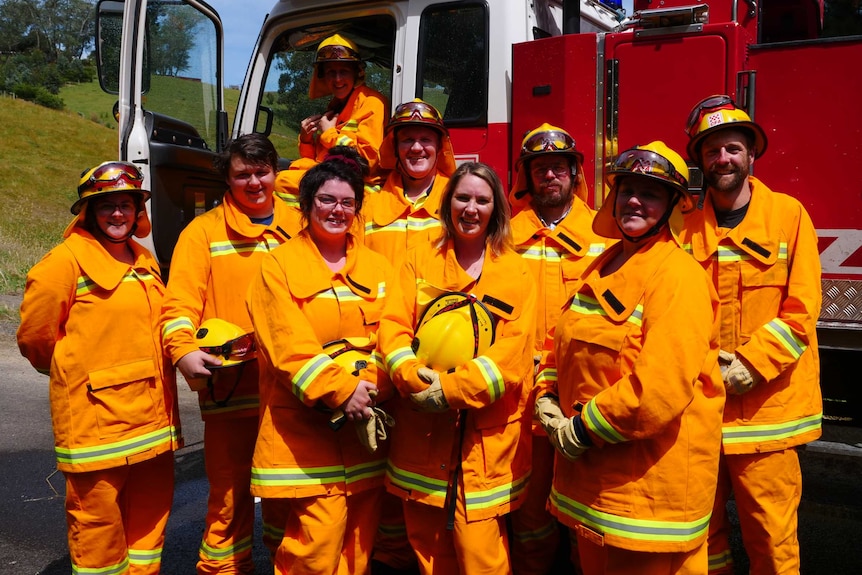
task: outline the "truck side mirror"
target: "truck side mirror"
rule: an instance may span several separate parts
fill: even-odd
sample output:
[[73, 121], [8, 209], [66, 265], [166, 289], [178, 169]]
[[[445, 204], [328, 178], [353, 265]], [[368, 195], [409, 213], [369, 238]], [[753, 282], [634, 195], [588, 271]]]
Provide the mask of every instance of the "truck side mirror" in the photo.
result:
[[[95, 43], [96, 61], [100, 86], [103, 91], [112, 94], [119, 94], [119, 81], [122, 35], [123, 31], [123, 18], [124, 2], [113, 0], [100, 0], [97, 6], [96, 15], [96, 39]], [[145, 59], [142, 77], [143, 81], [142, 92], [146, 93], [149, 89], [149, 60], [148, 55]], [[144, 49], [145, 54], [149, 55], [149, 49]]]

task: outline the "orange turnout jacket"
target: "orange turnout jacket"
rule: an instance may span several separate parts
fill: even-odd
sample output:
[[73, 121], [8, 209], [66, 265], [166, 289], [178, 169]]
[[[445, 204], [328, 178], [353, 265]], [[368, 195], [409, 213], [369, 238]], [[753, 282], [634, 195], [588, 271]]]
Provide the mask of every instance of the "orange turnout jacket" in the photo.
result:
[[369, 163], [369, 174], [365, 180], [375, 184], [378, 179], [379, 149], [383, 141], [385, 122], [389, 119], [388, 101], [381, 93], [366, 85], [362, 84], [355, 87], [338, 117], [336, 126], [320, 133], [316, 134], [312, 143], [299, 142], [299, 152], [301, 157], [293, 161], [287, 170], [283, 170], [278, 173], [276, 181], [276, 194], [294, 207], [298, 207], [298, 192], [299, 182], [306, 171], [318, 163], [322, 162], [331, 148], [338, 145], [345, 145], [355, 147], [359, 154]]
[[441, 508], [452, 490], [463, 481], [463, 492], [456, 495], [465, 501], [467, 521], [502, 515], [518, 507], [529, 477], [531, 435], [522, 431], [529, 429], [531, 410], [525, 408], [530, 387], [535, 314], [535, 290], [526, 265], [516, 253], [509, 251], [495, 257], [487, 249], [480, 280], [475, 280], [466, 274], [456, 260], [452, 240], [440, 247], [421, 243], [407, 253], [385, 311], [379, 334], [379, 344], [392, 380], [402, 397], [423, 390], [428, 386], [418, 378], [417, 371], [422, 365], [411, 348], [415, 326], [424, 308], [434, 297], [450, 290], [471, 293], [483, 302], [496, 319], [496, 335], [493, 345], [480, 356], [457, 368], [441, 375], [442, 389], [451, 409], [443, 413], [425, 413], [413, 410], [407, 398], [396, 402], [396, 420], [400, 423], [393, 437], [386, 478], [388, 490], [397, 496]]
[[619, 252], [621, 245], [610, 248], [591, 265], [575, 289], [557, 326], [550, 353], [539, 369], [537, 396], [556, 395], [567, 418], [579, 413], [593, 446], [574, 462], [557, 455], [550, 505], [553, 513], [567, 526], [585, 528], [607, 545], [639, 551], [674, 552], [694, 550], [706, 537], [717, 481], [724, 388], [718, 367], [718, 302], [709, 279], [665, 231], [642, 247], [620, 270], [603, 277], [599, 270]]
[[375, 251], [386, 256], [389, 261], [394, 263], [403, 256], [407, 249], [420, 242], [427, 242], [440, 228], [440, 205], [445, 188], [449, 181], [448, 177], [438, 172], [428, 194], [419, 198], [416, 203], [411, 203], [404, 195], [403, 179], [399, 172], [393, 170], [379, 192], [366, 194], [363, 209], [363, 217], [365, 224], [364, 238], [365, 244]]
[[248, 305], [259, 345], [258, 360], [261, 364], [261, 423], [252, 466], [252, 494], [269, 498], [296, 498], [338, 493], [354, 493], [382, 485], [386, 456], [385, 450], [372, 455], [360, 444], [352, 421], [335, 432], [328, 425], [331, 413], [349, 398], [361, 379], [378, 384], [378, 403], [392, 396], [393, 391], [376, 352], [366, 367], [356, 377], [332, 360], [323, 350], [324, 343], [351, 337], [374, 337], [382, 313], [391, 267], [385, 259], [349, 236], [346, 264], [338, 273], [331, 272], [307, 232], [303, 232], [265, 259], [248, 293]]
[[716, 286], [721, 303], [721, 348], [745, 359], [763, 380], [744, 395], [729, 395], [724, 413], [723, 447], [726, 454], [754, 453], [780, 450], [806, 443], [821, 435], [822, 405], [816, 327], [821, 305], [821, 271], [816, 231], [804, 207], [793, 197], [773, 192], [756, 178], [750, 177], [751, 199], [745, 219], [734, 229], [718, 228], [712, 202], [706, 200], [704, 209], [687, 214], [680, 236], [682, 244], [706, 270]]
[[[298, 212], [279, 201], [275, 201], [273, 222], [269, 225], [253, 224], [247, 215], [240, 210], [228, 191], [222, 204], [194, 219], [182, 232], [173, 253], [169, 283], [162, 311], [161, 330], [164, 345], [174, 364], [187, 354], [199, 348], [194, 336], [201, 323], [209, 318], [218, 318], [232, 323], [249, 332], [253, 330], [245, 303], [248, 286], [257, 275], [262, 257], [299, 231]], [[214, 370], [213, 389], [202, 389], [198, 394], [202, 417], [206, 419], [216, 417], [257, 416], [259, 404], [257, 362], [251, 361], [240, 366]]]
[[62, 244], [53, 249], [29, 271], [21, 308], [21, 323], [17, 334], [19, 350], [38, 371], [50, 374], [50, 402], [58, 468], [64, 472], [96, 471], [144, 461], [182, 446], [173, 370], [163, 354], [158, 335], [158, 317], [164, 290], [157, 263], [147, 250], [132, 240], [127, 241], [136, 259], [131, 266], [112, 258], [94, 237], [82, 228], [74, 227]]

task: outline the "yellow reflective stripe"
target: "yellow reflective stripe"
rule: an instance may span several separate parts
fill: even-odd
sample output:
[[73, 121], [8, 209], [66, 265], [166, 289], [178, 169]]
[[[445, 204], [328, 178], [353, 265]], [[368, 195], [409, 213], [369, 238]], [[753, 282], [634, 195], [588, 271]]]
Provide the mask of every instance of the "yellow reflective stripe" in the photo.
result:
[[732, 554], [732, 550], [728, 549], [716, 554], [712, 554], [708, 555], [708, 568], [709, 572], [715, 571], [733, 566]]
[[544, 244], [546, 245], [537, 245], [528, 247], [522, 246], [517, 249], [520, 255], [525, 259], [541, 261], [547, 261], [559, 263], [568, 252], [559, 248]]
[[238, 541], [231, 545], [221, 548], [215, 548], [207, 544], [206, 541], [202, 541], [199, 550], [200, 555], [207, 559], [217, 561], [224, 561], [248, 551], [252, 548], [252, 536], [250, 535]]
[[129, 569], [129, 560], [127, 556], [119, 563], [111, 566], [96, 568], [81, 567], [74, 564], [74, 559], [72, 562], [72, 571], [73, 575], [117, 575], [126, 574]]
[[[735, 246], [729, 245], [719, 245], [713, 258], [720, 262], [745, 261], [754, 259], [749, 253]], [[779, 242], [778, 260], [787, 260], [788, 256], [788, 247], [786, 242]], [[690, 244], [687, 244], [686, 250], [691, 252]]]
[[[342, 136], [338, 137], [335, 144], [336, 146], [340, 145], [341, 146], [349, 146], [353, 145], [353, 140], [350, 138], [346, 136], [342, 135]], [[343, 129], [342, 131], [348, 131]]]
[[155, 565], [161, 563], [162, 548], [152, 549], [147, 550], [135, 549], [128, 549], [129, 559], [129, 563], [132, 565]]
[[86, 294], [94, 290], [96, 285], [88, 276], [82, 276], [78, 278], [76, 285], [76, 296], [81, 296]]
[[[570, 310], [583, 315], [598, 315], [608, 317], [608, 315], [595, 298], [586, 295], [581, 293], [575, 293], [572, 298], [569, 307]], [[643, 304], [638, 304], [630, 315], [625, 321], [641, 327], [643, 318]]]
[[381, 477], [385, 474], [386, 466], [386, 458], [363, 463], [353, 466], [345, 468], [345, 483], [351, 484], [375, 477]]
[[637, 541], [674, 542], [685, 542], [694, 541], [706, 535], [708, 528], [711, 513], [692, 521], [669, 521], [638, 519], [620, 516], [595, 510], [561, 494], [552, 487], [551, 502], [559, 511], [592, 528], [602, 533]]
[[294, 393], [300, 400], [305, 401], [305, 391], [316, 377], [320, 374], [323, 369], [330, 364], [334, 364], [333, 360], [326, 354], [321, 353], [308, 360], [297, 372], [292, 378], [293, 389]]
[[536, 379], [536, 384], [543, 383], [556, 383], [558, 380], [558, 373], [556, 368], [551, 368], [547, 367], [538, 372]]
[[264, 541], [273, 542], [277, 547], [284, 537], [285, 529], [283, 526], [279, 527], [271, 524], [264, 521], [262, 525], [262, 537]]
[[418, 359], [411, 347], [403, 347], [394, 350], [390, 353], [385, 355], [384, 358], [387, 370], [391, 377], [394, 377], [395, 372], [405, 361]]
[[400, 219], [386, 225], [378, 225], [371, 221], [365, 222], [365, 231], [366, 235], [371, 235], [382, 232], [393, 233], [402, 233], [424, 231], [441, 227], [440, 221], [432, 217], [422, 218], [409, 217], [406, 219]]
[[378, 369], [382, 371], [386, 371], [386, 366], [382, 355], [376, 349], [371, 353], [370, 360]]
[[212, 242], [210, 245], [210, 256], [213, 258], [228, 255], [244, 254], [258, 252], [268, 252], [280, 245], [277, 239], [271, 238], [265, 238], [259, 241], [226, 241]]
[[202, 414], [217, 414], [259, 408], [259, 395], [232, 396], [227, 405], [221, 406], [212, 401], [209, 394], [203, 394], [199, 396], [199, 406]]
[[520, 542], [542, 541], [550, 537], [557, 532], [558, 527], [555, 522], [548, 522], [538, 528], [527, 531], [519, 531], [513, 526], [512, 532], [515, 539]]
[[726, 426], [722, 428], [722, 443], [727, 445], [753, 443], [755, 444], [772, 441], [781, 440], [805, 434], [821, 427], [822, 421], [822, 412], [811, 416], [781, 423], [746, 426]]
[[606, 245], [603, 243], [594, 243], [589, 245], [588, 252], [588, 256], [594, 257], [602, 254], [606, 248]]
[[526, 475], [506, 484], [487, 490], [474, 492], [469, 492], [465, 494], [465, 502], [467, 511], [472, 511], [496, 507], [518, 498], [525, 490], [530, 474]]
[[[338, 286], [320, 292], [314, 295], [314, 299], [329, 299], [336, 300], [340, 302], [348, 302], [365, 301], [365, 298], [354, 293], [349, 287], [343, 286]], [[385, 282], [379, 282], [377, 288], [377, 297], [385, 297], [386, 293], [386, 289]]]
[[[356, 119], [350, 119], [342, 126], [341, 131], [351, 131], [355, 132], [359, 130], [358, 129], [359, 124]], [[339, 141], [342, 146], [347, 144], [343, 144]], [[352, 141], [348, 139], [348, 142]]]
[[170, 443], [177, 440], [177, 429], [172, 426], [168, 426], [133, 438], [117, 442], [103, 443], [97, 446], [74, 448], [55, 447], [55, 453], [59, 463], [71, 465], [105, 461], [120, 457], [127, 457], [150, 449], [154, 449], [165, 443]]
[[344, 465], [335, 465], [309, 468], [305, 469], [299, 468], [261, 468], [253, 467], [251, 471], [251, 485], [266, 487], [284, 487], [314, 485], [320, 485], [345, 482], [346, 474]]
[[390, 461], [386, 470], [386, 476], [393, 484], [407, 490], [414, 490], [444, 500], [446, 497], [448, 489], [448, 481], [437, 479], [401, 469], [392, 464]]
[[487, 386], [491, 402], [497, 401], [503, 394], [505, 390], [504, 379], [502, 374], [499, 368], [493, 360], [486, 356], [480, 356], [470, 361], [477, 365], [482, 376]]
[[165, 324], [162, 331], [162, 336], [165, 337], [177, 331], [184, 329], [194, 332], [195, 330], [194, 325], [188, 317], [178, 317], [166, 323]]
[[299, 209], [299, 202], [298, 195], [290, 193], [275, 191], [275, 195], [285, 202], [288, 206]]
[[780, 319], [775, 318], [763, 327], [776, 338], [779, 342], [797, 361], [807, 348], [807, 345], [800, 339], [796, 335], [792, 330], [787, 323]]
[[406, 537], [406, 526], [403, 522], [396, 524], [387, 524], [382, 522], [379, 523], [377, 532], [378, 536], [385, 538]]
[[595, 399], [589, 401], [583, 410], [582, 414], [582, 418], [589, 429], [598, 435], [606, 442], [614, 444], [626, 441], [626, 439], [614, 428], [610, 424], [600, 412], [595, 403]]

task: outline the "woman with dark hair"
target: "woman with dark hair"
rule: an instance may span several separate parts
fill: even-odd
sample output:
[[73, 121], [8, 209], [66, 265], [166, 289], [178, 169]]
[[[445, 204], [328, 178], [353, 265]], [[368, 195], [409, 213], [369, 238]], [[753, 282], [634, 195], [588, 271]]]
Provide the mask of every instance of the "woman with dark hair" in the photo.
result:
[[525, 262], [511, 247], [508, 204], [503, 186], [493, 170], [481, 163], [467, 162], [456, 169], [444, 192], [440, 209], [442, 232], [433, 244], [419, 244], [407, 252], [381, 322], [380, 345], [388, 371], [401, 396], [395, 403], [396, 419], [404, 422], [394, 435], [386, 479], [387, 490], [403, 500], [407, 533], [423, 574], [438, 573], [510, 573], [505, 515], [520, 504], [529, 476], [530, 451], [529, 410], [525, 406], [530, 389], [535, 313], [535, 291]]
[[[289, 508], [289, 516], [275, 560], [275, 573], [366, 573], [379, 517], [386, 455], [377, 441], [386, 437], [385, 422], [390, 418], [375, 405], [393, 393], [373, 348], [391, 269], [384, 257], [364, 246], [355, 234], [361, 224], [356, 219], [363, 202], [363, 161], [352, 147], [334, 147], [324, 161], [307, 171], [300, 184], [299, 202], [305, 227], [298, 235], [264, 259], [260, 273], [249, 290], [248, 305], [259, 347], [262, 418], [252, 468], [252, 493], [265, 499], [276, 499]], [[335, 357], [343, 350], [367, 350], [367, 359], [348, 367]], [[332, 412], [341, 412], [350, 423], [341, 427]]]
[[70, 209], [76, 216], [64, 233], [64, 240], [28, 272], [17, 336], [20, 351], [39, 372], [50, 374], [50, 398], [57, 466], [66, 478], [66, 515], [72, 572], [158, 574], [174, 486], [173, 451], [182, 446], [173, 371], [162, 351], [158, 336], [159, 311], [165, 290], [155, 258], [131, 237], [145, 237], [151, 229], [144, 204], [151, 193], [143, 188], [143, 176], [136, 166], [125, 162], [106, 162], [82, 174], [78, 189], [79, 198]]

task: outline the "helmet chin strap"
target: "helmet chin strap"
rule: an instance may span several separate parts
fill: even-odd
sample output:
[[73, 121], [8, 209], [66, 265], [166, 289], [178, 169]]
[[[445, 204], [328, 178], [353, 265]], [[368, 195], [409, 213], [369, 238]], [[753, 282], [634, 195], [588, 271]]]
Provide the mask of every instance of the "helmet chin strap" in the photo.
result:
[[616, 205], [614, 205], [613, 216], [617, 226], [624, 239], [634, 243], [638, 243], [651, 237], [659, 233], [669, 220], [675, 206], [678, 202], [681, 196], [677, 193], [674, 193], [674, 196], [665, 212], [655, 225], [646, 232], [640, 236], [636, 237], [631, 236], [625, 233], [616, 218]]

